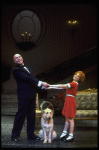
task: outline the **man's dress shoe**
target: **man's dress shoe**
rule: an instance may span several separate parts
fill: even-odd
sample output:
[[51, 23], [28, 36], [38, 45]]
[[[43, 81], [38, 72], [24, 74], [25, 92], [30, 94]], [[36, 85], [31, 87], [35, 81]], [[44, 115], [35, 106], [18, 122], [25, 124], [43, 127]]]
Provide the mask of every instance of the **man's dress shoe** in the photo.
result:
[[11, 137], [11, 138], [14, 142], [18, 142], [19, 141], [18, 138]]

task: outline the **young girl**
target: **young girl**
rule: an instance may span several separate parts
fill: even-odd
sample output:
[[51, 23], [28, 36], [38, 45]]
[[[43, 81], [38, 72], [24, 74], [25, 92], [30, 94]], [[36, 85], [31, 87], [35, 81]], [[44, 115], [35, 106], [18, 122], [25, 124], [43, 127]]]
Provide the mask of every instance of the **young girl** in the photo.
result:
[[66, 92], [66, 96], [64, 106], [62, 112], [62, 113], [65, 117], [66, 119], [64, 128], [62, 133], [60, 137], [60, 139], [63, 139], [65, 137], [66, 137], [67, 133], [67, 129], [68, 129], [70, 123], [70, 132], [68, 137], [66, 138], [65, 138], [65, 141], [72, 141], [73, 139], [74, 122], [74, 118], [76, 115], [76, 104], [75, 97], [73, 97], [77, 94], [78, 84], [78, 83], [82, 83], [83, 82], [85, 78], [85, 74], [81, 71], [78, 71], [74, 73], [73, 80], [72, 82], [65, 84], [53, 85], [49, 85], [51, 86], [47, 88], [50, 89], [67, 89]]

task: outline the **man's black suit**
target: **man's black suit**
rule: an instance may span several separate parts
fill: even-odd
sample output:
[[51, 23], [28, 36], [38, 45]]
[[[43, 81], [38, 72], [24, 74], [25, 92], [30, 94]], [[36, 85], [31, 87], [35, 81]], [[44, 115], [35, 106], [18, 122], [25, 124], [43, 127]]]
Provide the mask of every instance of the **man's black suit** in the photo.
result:
[[13, 71], [13, 74], [15, 79], [17, 83], [17, 87], [18, 101], [18, 112], [17, 112], [15, 117], [14, 124], [12, 132], [12, 137], [17, 138], [20, 136], [20, 132], [21, 132], [26, 115], [27, 115], [27, 137], [29, 138], [33, 136], [34, 136], [35, 122], [35, 104], [36, 90], [39, 80], [33, 76], [31, 69], [27, 67], [27, 68], [29, 71], [29, 72], [23, 67], [25, 66], [16, 65], [16, 66]]

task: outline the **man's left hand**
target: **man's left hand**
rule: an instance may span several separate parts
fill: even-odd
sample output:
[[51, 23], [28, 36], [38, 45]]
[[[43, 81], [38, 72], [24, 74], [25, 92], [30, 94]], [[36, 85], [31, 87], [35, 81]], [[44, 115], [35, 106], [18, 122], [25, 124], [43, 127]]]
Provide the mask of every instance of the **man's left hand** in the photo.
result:
[[43, 82], [40, 84], [43, 85], [44, 90], [45, 89], [51, 85], [47, 84], [49, 83]]

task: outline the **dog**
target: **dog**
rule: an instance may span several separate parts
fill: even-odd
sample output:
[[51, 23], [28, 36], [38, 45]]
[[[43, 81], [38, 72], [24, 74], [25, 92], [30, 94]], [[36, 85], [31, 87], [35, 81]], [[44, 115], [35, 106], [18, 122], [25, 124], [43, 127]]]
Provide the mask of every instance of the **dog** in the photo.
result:
[[51, 143], [53, 139], [55, 139], [57, 135], [55, 131], [53, 129], [53, 110], [52, 110], [48, 108], [47, 108], [43, 110], [42, 113], [41, 124], [42, 130], [39, 131], [39, 135], [42, 140], [44, 140], [43, 143], [47, 143], [48, 140], [48, 143]]

